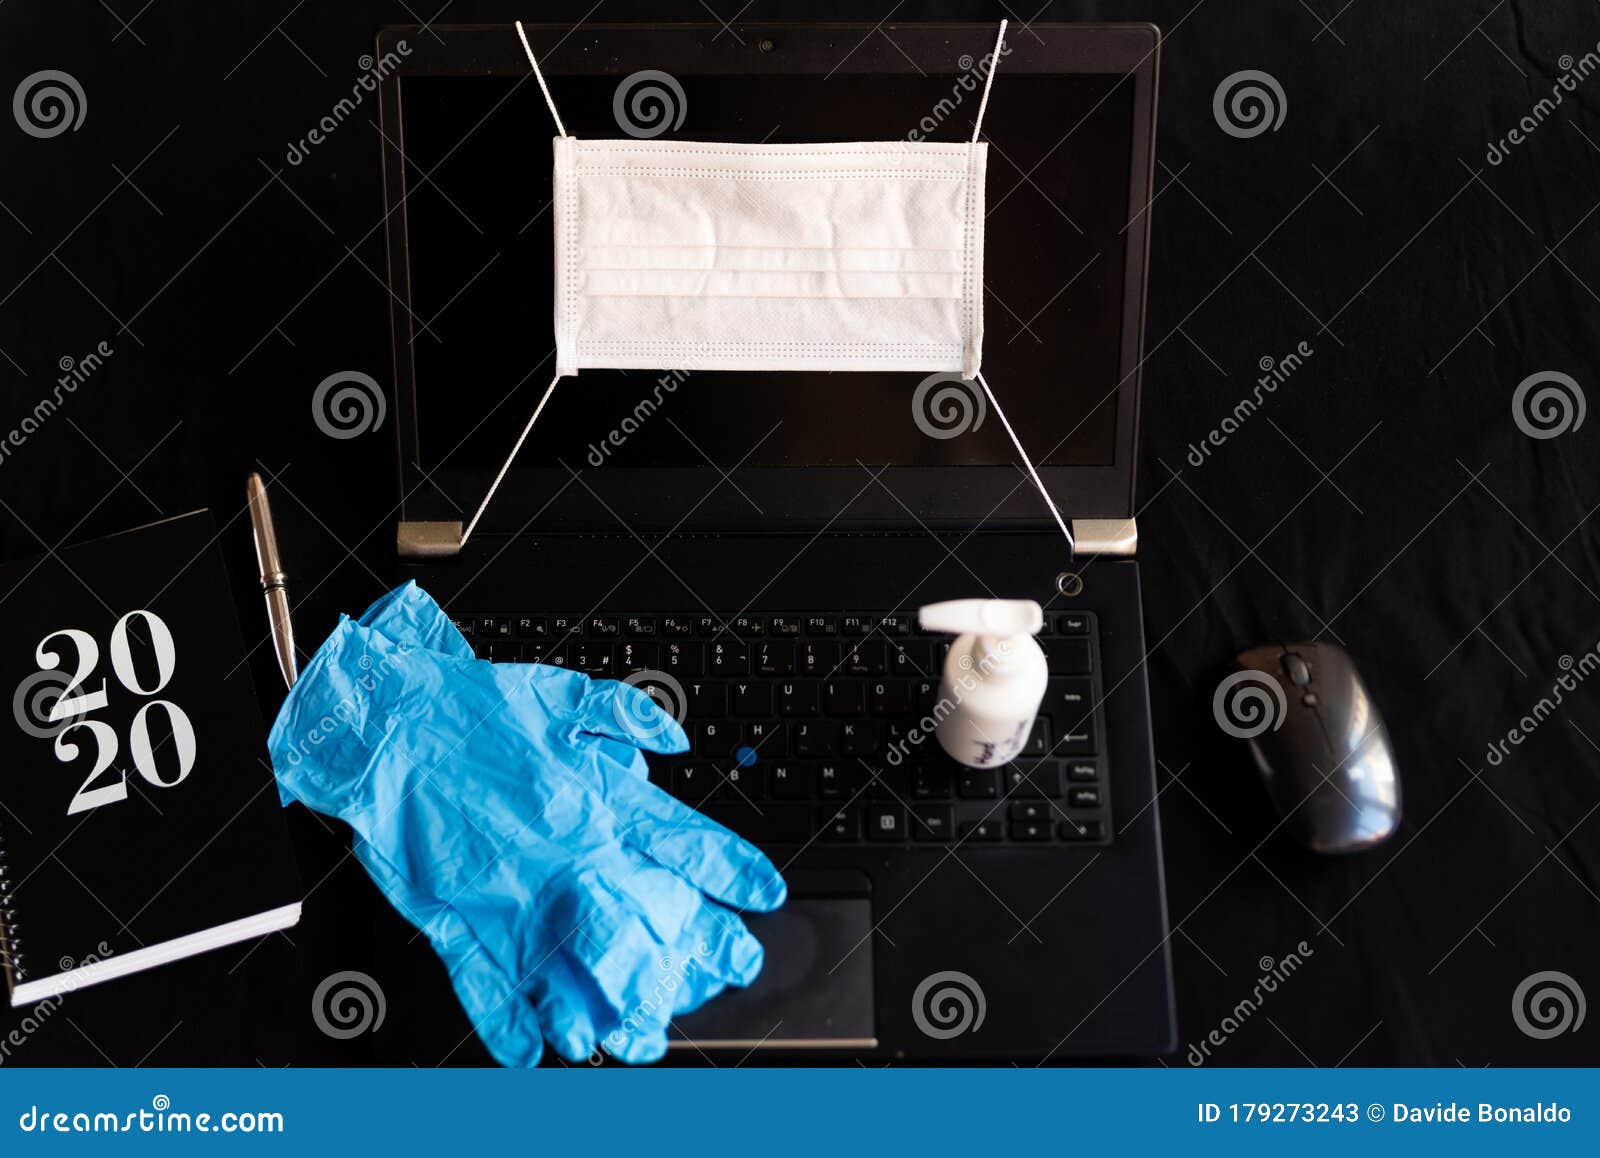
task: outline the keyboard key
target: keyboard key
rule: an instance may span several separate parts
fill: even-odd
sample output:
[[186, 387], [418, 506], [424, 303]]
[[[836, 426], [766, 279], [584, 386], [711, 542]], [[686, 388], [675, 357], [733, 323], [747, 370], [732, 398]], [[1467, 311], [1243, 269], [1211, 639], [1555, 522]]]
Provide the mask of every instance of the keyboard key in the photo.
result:
[[521, 645], [515, 641], [507, 639], [496, 639], [489, 642], [487, 658], [496, 663], [513, 662], [518, 662], [520, 658]]
[[846, 720], [839, 724], [839, 751], [841, 755], [859, 757], [874, 755], [878, 753], [882, 746], [880, 727], [876, 721], [866, 720]]
[[927, 678], [934, 675], [932, 645], [929, 641], [907, 640], [893, 640], [889, 649], [890, 675]]
[[552, 638], [561, 639], [577, 633], [578, 619], [573, 616], [553, 616], [550, 620]]
[[1080, 613], [1067, 613], [1056, 616], [1056, 630], [1063, 635], [1087, 635], [1090, 631], [1090, 621], [1087, 615]]
[[1008, 807], [1008, 817], [1013, 821], [1035, 821], [1048, 823], [1051, 818], [1051, 806], [1045, 802], [1041, 801], [1014, 801]]
[[756, 758], [766, 760], [781, 758], [787, 755], [786, 724], [769, 721], [748, 723], [744, 725], [744, 740], [753, 751]]
[[480, 617], [477, 621], [477, 637], [481, 639], [508, 638], [511, 633], [511, 622], [508, 618], [490, 617]]
[[1044, 761], [1032, 766], [1012, 765], [1003, 771], [1002, 776], [1006, 793], [1013, 799], [1036, 799], [1057, 798], [1061, 797], [1060, 766], [1056, 761]]
[[863, 640], [852, 647], [847, 659], [847, 669], [850, 674], [856, 676], [869, 676], [886, 674], [888, 667], [888, 646], [883, 640]]
[[796, 667], [796, 644], [789, 640], [773, 640], [760, 642], [754, 646], [756, 673], [765, 676], [784, 676], [794, 674]]
[[1051, 826], [1045, 822], [1021, 821], [1011, 823], [1009, 827], [1010, 840], [1018, 842], [1033, 842], [1048, 841], [1051, 836]]
[[515, 620], [514, 626], [517, 637], [523, 639], [529, 639], [544, 638], [548, 636], [548, 621], [542, 617], [520, 617]]
[[917, 766], [912, 769], [911, 784], [911, 796], [917, 800], [941, 800], [948, 799], [952, 796], [953, 778], [950, 769], [942, 767]]
[[805, 631], [808, 636], [835, 636], [838, 632], [838, 620], [831, 616], [810, 616], [805, 618]]
[[962, 838], [966, 841], [980, 843], [1000, 842], [1003, 835], [1000, 822], [992, 818], [988, 819], [962, 822], [961, 831]]
[[860, 795], [865, 785], [866, 773], [857, 765], [848, 765], [836, 763], [823, 763], [816, 768], [816, 780], [818, 795], [825, 799], [854, 799]]
[[696, 727], [695, 753], [702, 756], [726, 758], [731, 755], [740, 742], [740, 729], [736, 723], [725, 721], [700, 722]]
[[860, 825], [861, 815], [859, 809], [849, 807], [835, 810], [822, 810], [820, 814], [820, 838], [825, 841], [854, 841], [860, 839]]
[[763, 769], [744, 767], [735, 762], [724, 770], [724, 797], [728, 799], [761, 800], [765, 795], [764, 782], [766, 777]]
[[571, 666], [594, 678], [611, 678], [615, 670], [613, 646], [608, 643], [585, 639], [576, 641], [573, 648]]
[[716, 799], [722, 790], [722, 775], [709, 765], [700, 762], [676, 765], [672, 770], [670, 793], [692, 806], [697, 806], [703, 802]]
[[1063, 840], [1094, 841], [1104, 839], [1104, 825], [1099, 819], [1077, 820], [1069, 818], [1058, 825], [1058, 834]]
[[768, 717], [774, 715], [774, 689], [772, 684], [765, 682], [753, 682], [733, 684], [733, 711], [736, 715]]
[[1067, 781], [1075, 783], [1092, 782], [1097, 780], [1099, 775], [1099, 767], [1096, 761], [1071, 761], [1066, 766]]
[[1089, 726], [1082, 726], [1063, 731], [1055, 749], [1058, 754], [1069, 756], [1094, 755], [1096, 751], [1093, 728]]
[[706, 683], [696, 682], [688, 685], [688, 714], [696, 719], [729, 715], [729, 685], [717, 683]]
[[996, 773], [992, 770], [963, 768], [958, 777], [958, 794], [965, 799], [995, 799], [999, 796]]
[[660, 646], [652, 642], [639, 642], [629, 641], [616, 645], [615, 653], [617, 670], [624, 675], [630, 675], [643, 671], [660, 669]]
[[726, 623], [717, 616], [706, 615], [692, 617], [695, 636], [708, 639], [722, 634], [727, 628]]
[[739, 637], [745, 639], [755, 639], [765, 635], [765, 623], [761, 617], [748, 615], [741, 615], [733, 618], [729, 624], [732, 631]]
[[920, 842], [944, 842], [951, 839], [953, 828], [952, 808], [947, 805], [920, 805], [912, 808], [910, 825], [912, 838]]
[[803, 757], [827, 757], [835, 754], [837, 726], [836, 722], [823, 720], [807, 720], [794, 723], [791, 734], [795, 755]]
[[882, 716], [895, 716], [910, 715], [912, 710], [911, 686], [904, 681], [876, 681], [870, 685], [870, 699], [872, 714]]
[[750, 674], [749, 645], [738, 641], [730, 641], [725, 637], [707, 645], [707, 675], [726, 677], [742, 676]]
[[877, 630], [883, 635], [893, 637], [910, 635], [912, 628], [912, 621], [909, 617], [900, 615], [881, 616], [877, 624]]
[[847, 616], [842, 618], [840, 622], [843, 633], [847, 636], [863, 637], [869, 634], [872, 629], [872, 622], [870, 618], [862, 616]]
[[777, 800], [808, 800], [812, 798], [813, 788], [808, 771], [793, 763], [784, 762], [772, 765], [768, 770], [768, 782], [771, 795]]
[[867, 792], [870, 798], [882, 800], [904, 801], [910, 794], [909, 770], [902, 767], [884, 767], [868, 775]]
[[650, 638], [655, 638], [658, 633], [657, 621], [652, 617], [631, 616], [624, 619], [623, 626], [624, 634], [631, 637]]
[[680, 616], [667, 616], [660, 620], [661, 635], [672, 637], [687, 637], [693, 635], [694, 627], [692, 619]]
[[620, 626], [618, 618], [613, 616], [598, 616], [589, 618], [586, 628], [586, 633], [593, 637], [603, 639], [613, 639], [618, 637], [620, 633]]
[[1072, 674], [1087, 673], [1091, 671], [1091, 651], [1089, 637], [1079, 637], [1050, 639], [1046, 641], [1045, 647], [1048, 669], [1051, 674]]
[[704, 645], [699, 643], [691, 643], [669, 642], [661, 650], [662, 669], [678, 677], [690, 677], [702, 675], [704, 670]]
[[778, 686], [777, 703], [779, 714], [785, 716], [809, 716], [819, 714], [820, 685], [814, 682], [803, 681], [792, 683], [783, 683]]
[[791, 616], [773, 616], [768, 619], [767, 626], [770, 634], [777, 637], [798, 637], [802, 630], [802, 624], [799, 618]]
[[857, 681], [842, 680], [827, 682], [825, 695], [826, 709], [829, 715], [857, 717], [865, 714], [866, 708], [865, 685]]
[[803, 674], [816, 678], [826, 679], [836, 675], [840, 664], [840, 646], [837, 642], [807, 640], [803, 646], [801, 653], [801, 670]]
[[905, 810], [898, 805], [872, 804], [866, 810], [867, 839], [874, 841], [895, 842], [907, 839]]
[[466, 638], [470, 640], [476, 636], [476, 621], [474, 617], [460, 616], [452, 616], [451, 618], [458, 631]]
[[1073, 787], [1068, 794], [1068, 804], [1074, 808], [1099, 808], [1101, 801], [1101, 797], [1098, 788], [1086, 787]]
[[1027, 756], [1045, 756], [1051, 754], [1050, 733], [1050, 724], [1048, 718], [1041, 716], [1036, 718], [1028, 738], [1025, 742], [1021, 754]]

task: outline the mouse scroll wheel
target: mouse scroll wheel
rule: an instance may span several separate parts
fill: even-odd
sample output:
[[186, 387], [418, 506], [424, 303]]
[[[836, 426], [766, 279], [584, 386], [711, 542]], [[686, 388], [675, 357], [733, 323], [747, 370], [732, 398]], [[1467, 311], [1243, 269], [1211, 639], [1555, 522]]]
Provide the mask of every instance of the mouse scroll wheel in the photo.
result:
[[1296, 687], [1307, 687], [1311, 681], [1311, 670], [1303, 657], [1296, 653], [1286, 653], [1281, 660], [1282, 666], [1290, 681]]

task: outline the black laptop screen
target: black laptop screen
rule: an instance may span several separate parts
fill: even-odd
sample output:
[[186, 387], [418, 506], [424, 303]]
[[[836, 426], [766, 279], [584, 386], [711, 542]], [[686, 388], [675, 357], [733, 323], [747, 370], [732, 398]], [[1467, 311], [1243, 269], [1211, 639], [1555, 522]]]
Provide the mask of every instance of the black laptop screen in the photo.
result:
[[[401, 88], [419, 438], [424, 467], [495, 467], [552, 374], [551, 122], [536, 85], [498, 76], [407, 77]], [[1109, 465], [1114, 459], [1135, 88], [1115, 75], [1007, 74], [1002, 63], [984, 122], [989, 141], [984, 372], [1029, 451], [1051, 466]], [[1016, 456], [995, 416], [958, 438], [927, 438], [913, 419], [911, 397], [922, 376], [913, 374], [673, 372], [588, 371], [562, 382], [519, 458], [522, 464], [625, 467], [850, 466], [860, 463], [926, 466], [1011, 464]], [[755, 143], [902, 138], [965, 141], [977, 100], [949, 108], [955, 77], [839, 74], [832, 77], [678, 76], [688, 108], [677, 138]], [[618, 77], [552, 77], [552, 88], [569, 132], [580, 137], [621, 137], [612, 110]], [[659, 404], [643, 425], [633, 418], [646, 398]]]

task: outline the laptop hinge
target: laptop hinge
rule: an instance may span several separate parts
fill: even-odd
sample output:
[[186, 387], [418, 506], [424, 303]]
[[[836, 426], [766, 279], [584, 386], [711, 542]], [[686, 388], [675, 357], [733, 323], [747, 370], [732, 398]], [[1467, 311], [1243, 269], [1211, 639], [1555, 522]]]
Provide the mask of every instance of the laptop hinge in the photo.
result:
[[1072, 519], [1072, 528], [1076, 544], [1076, 554], [1082, 556], [1103, 555], [1133, 556], [1137, 551], [1137, 533], [1136, 520], [1132, 517], [1124, 519]]
[[397, 525], [396, 540], [397, 551], [401, 558], [432, 558], [458, 555], [461, 547], [462, 523], [457, 521], [400, 520]]

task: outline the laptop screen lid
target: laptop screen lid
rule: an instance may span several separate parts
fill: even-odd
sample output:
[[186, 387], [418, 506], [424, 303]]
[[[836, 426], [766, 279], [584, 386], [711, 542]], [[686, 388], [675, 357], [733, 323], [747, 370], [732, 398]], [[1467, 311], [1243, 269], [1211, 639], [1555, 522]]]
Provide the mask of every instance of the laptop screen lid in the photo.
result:
[[[999, 422], [978, 393], [952, 376], [661, 370], [587, 371], [557, 389], [480, 530], [639, 527], [758, 528], [924, 522], [931, 526], [1048, 524]], [[1156, 38], [1148, 26], [1037, 26], [1011, 34], [985, 125], [990, 149], [985, 368], [1058, 502], [1077, 518], [1131, 513]], [[406, 518], [458, 518], [478, 500], [552, 373], [549, 117], [515, 37], [498, 27], [444, 30], [444, 47], [403, 28], [384, 31], [379, 49], [409, 48], [383, 89], [383, 112], [401, 471]], [[886, 27], [893, 43], [865, 28], [740, 26], [741, 43], [717, 26], [585, 27], [528, 27], [553, 93], [573, 135], [810, 142], [862, 137], [964, 141], [970, 134], [984, 77], [974, 65], [993, 49], [994, 25]]]

